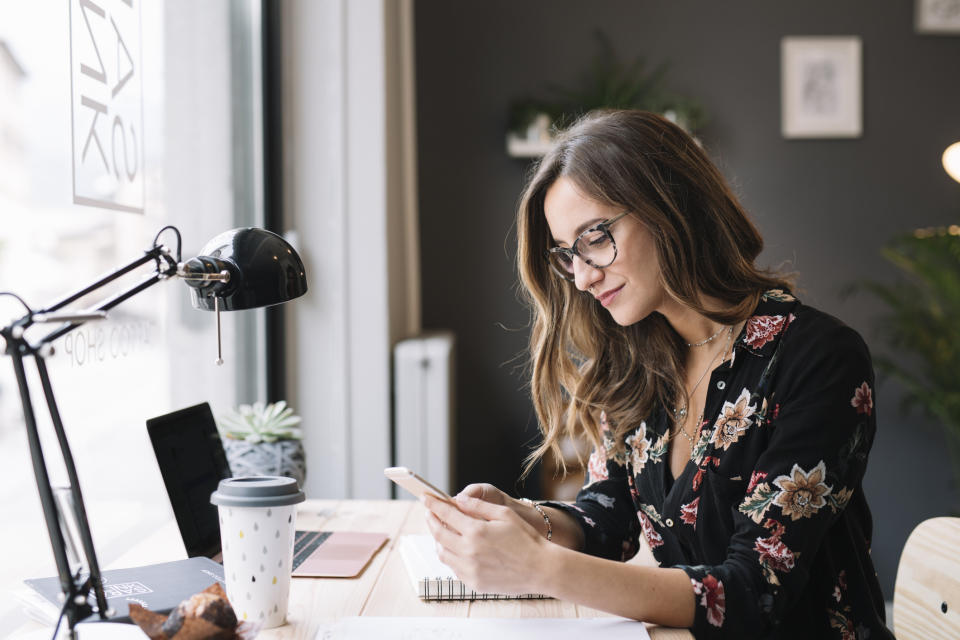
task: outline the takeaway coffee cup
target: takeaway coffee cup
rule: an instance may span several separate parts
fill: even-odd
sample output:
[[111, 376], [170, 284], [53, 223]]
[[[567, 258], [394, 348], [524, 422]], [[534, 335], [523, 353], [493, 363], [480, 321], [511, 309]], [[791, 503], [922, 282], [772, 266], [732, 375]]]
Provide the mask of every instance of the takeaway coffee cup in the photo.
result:
[[287, 612], [293, 550], [295, 534], [296, 504], [304, 501], [304, 495], [293, 478], [270, 476], [254, 476], [225, 479], [220, 482], [218, 488], [211, 496], [210, 502], [218, 506], [224, 569], [227, 596], [239, 620], [261, 623], [263, 629], [284, 625]]

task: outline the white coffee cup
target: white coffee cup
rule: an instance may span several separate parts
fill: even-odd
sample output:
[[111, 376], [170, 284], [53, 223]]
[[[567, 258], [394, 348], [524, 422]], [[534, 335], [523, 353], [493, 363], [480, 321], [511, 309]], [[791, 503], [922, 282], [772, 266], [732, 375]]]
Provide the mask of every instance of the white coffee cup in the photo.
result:
[[227, 596], [239, 620], [261, 623], [263, 629], [285, 625], [287, 612], [296, 520], [296, 504], [304, 501], [305, 497], [293, 478], [274, 476], [255, 476], [223, 479], [209, 500], [218, 507]]

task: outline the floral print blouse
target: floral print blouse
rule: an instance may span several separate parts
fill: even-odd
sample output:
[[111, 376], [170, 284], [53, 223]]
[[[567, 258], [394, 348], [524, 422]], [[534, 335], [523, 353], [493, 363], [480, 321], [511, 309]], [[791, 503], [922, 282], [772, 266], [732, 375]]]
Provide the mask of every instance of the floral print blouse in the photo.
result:
[[696, 614], [692, 630], [696, 638], [832, 638], [851, 640], [894, 638], [884, 624], [884, 602], [870, 555], [872, 521], [861, 483], [875, 431], [874, 378], [869, 351], [857, 333], [834, 318], [802, 304], [786, 290], [767, 291], [734, 344], [733, 358], [711, 373], [700, 434], [690, 460], [675, 481], [669, 468], [667, 412], [661, 408], [617, 442], [605, 423], [604, 447], [591, 454], [586, 483], [573, 504], [548, 503], [573, 515], [584, 529], [587, 554], [625, 561], [636, 553], [641, 532], [661, 567], [679, 567], [688, 574], [695, 594]]

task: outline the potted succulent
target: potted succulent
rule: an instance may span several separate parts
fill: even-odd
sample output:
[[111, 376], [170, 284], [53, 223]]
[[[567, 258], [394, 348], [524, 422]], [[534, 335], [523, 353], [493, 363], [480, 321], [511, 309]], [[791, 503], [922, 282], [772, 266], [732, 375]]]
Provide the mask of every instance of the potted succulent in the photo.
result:
[[276, 475], [294, 477], [302, 487], [305, 479], [305, 455], [302, 443], [302, 431], [298, 426], [301, 420], [283, 400], [276, 403], [257, 402], [252, 405], [242, 405], [217, 417], [217, 424], [233, 476]]

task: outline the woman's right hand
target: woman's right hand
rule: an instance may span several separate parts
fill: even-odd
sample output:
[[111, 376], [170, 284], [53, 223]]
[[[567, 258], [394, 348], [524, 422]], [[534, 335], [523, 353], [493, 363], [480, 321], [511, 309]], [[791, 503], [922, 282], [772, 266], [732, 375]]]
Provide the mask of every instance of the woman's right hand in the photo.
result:
[[479, 499], [491, 503], [508, 507], [538, 531], [545, 533], [545, 525], [542, 515], [529, 503], [511, 497], [490, 483], [474, 483], [466, 486], [458, 495]]
[[486, 501], [495, 504], [508, 506], [512, 507], [511, 502], [518, 502], [491, 484], [487, 483], [474, 483], [467, 486], [457, 494]]
[[[507, 506], [542, 535], [546, 535], [546, 525], [543, 515], [531, 503], [513, 498], [489, 483], [474, 483], [466, 486], [458, 495], [482, 500], [493, 504]], [[552, 531], [552, 542], [578, 551], [583, 549], [584, 543], [584, 534], [578, 522], [568, 514], [562, 510], [546, 506], [542, 506], [550, 518]]]

